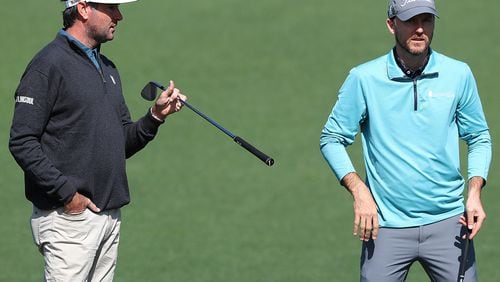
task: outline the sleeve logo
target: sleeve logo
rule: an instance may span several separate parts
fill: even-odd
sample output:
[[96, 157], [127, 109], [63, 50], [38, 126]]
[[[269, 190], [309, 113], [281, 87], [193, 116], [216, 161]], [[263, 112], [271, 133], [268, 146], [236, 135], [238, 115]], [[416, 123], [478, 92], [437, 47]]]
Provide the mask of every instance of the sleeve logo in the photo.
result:
[[16, 96], [16, 100], [15, 98], [16, 103], [24, 103], [28, 104], [33, 105], [34, 101], [34, 98], [23, 96]]

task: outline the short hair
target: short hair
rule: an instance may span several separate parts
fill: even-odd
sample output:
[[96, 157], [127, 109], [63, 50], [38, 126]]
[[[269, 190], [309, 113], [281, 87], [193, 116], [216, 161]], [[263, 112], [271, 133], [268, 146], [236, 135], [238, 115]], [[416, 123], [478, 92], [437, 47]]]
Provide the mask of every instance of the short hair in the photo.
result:
[[[67, 8], [62, 12], [63, 16], [63, 25], [64, 29], [70, 28], [75, 22], [78, 16], [78, 9], [76, 5], [68, 8]], [[88, 3], [88, 5], [94, 8], [97, 6], [95, 3]], [[66, 2], [65, 0], [61, 0], [62, 2]]]
[[[63, 16], [63, 25], [65, 29], [70, 28], [75, 22], [78, 15], [77, 5], [72, 7], [67, 8], [62, 12]], [[65, 0], [61, 0], [63, 1]]]

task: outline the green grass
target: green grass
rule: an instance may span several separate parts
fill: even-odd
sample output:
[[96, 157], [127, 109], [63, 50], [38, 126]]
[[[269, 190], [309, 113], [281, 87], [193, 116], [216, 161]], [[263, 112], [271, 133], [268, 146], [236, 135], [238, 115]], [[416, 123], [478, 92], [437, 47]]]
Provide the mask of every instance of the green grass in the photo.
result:
[[[394, 41], [385, 28], [385, 1], [334, 2], [325, 0], [302, 1], [290, 0], [218, 0], [206, 1], [173, 0], [169, 1], [145, 1], [121, 6], [125, 19], [119, 26], [115, 40], [101, 49], [119, 66], [127, 102], [134, 118], [140, 117], [150, 105], [138, 94], [148, 80], [168, 81], [173, 78], [191, 103], [222, 124], [275, 158], [275, 166], [267, 167], [210, 125], [187, 109], [168, 120], [155, 140], [143, 151], [127, 162], [133, 203], [124, 209], [120, 252], [116, 281], [191, 281], [288, 282], [358, 281], [359, 241], [352, 236], [352, 204], [350, 196], [341, 188], [319, 153], [318, 144], [319, 133], [336, 98], [336, 92], [351, 67], [387, 52]], [[13, 108], [13, 92], [26, 65], [36, 51], [53, 38], [61, 24], [60, 1], [47, 1], [38, 6], [17, 1], [6, 1], [0, 11], [4, 24], [0, 26], [2, 62], [0, 68], [2, 102], [0, 106], [0, 129], [4, 134], [0, 141], [1, 188], [2, 192], [0, 210], [2, 216], [0, 254], [0, 281], [40, 281], [42, 274], [42, 260], [32, 243], [28, 221], [31, 205], [24, 198], [22, 174], [7, 150], [8, 134]], [[438, 1], [440, 13], [433, 46], [436, 50], [469, 63], [475, 74], [496, 150], [499, 136], [498, 85], [494, 76], [500, 54], [496, 49], [500, 40], [491, 29], [500, 1]], [[476, 242], [480, 281], [499, 281], [497, 240], [500, 208], [496, 203], [499, 195], [499, 162], [494, 158], [483, 200], [488, 218]], [[427, 281], [420, 267], [415, 264], [407, 281]], [[350, 150], [355, 165], [362, 170], [359, 140]]]

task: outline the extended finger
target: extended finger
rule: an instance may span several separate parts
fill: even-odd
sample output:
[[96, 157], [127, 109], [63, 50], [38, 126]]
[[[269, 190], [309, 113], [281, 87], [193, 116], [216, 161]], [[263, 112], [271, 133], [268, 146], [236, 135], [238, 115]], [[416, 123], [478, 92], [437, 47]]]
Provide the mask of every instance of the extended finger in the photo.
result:
[[474, 228], [472, 230], [469, 236], [470, 239], [474, 239], [472, 238], [477, 235], [477, 234], [480, 230], [485, 219], [485, 217], [478, 216], [477, 218], [476, 216], [476, 220], [474, 224]]
[[474, 228], [475, 222], [475, 210], [467, 210], [467, 219], [466, 217], [467, 222], [467, 226], [469, 230], [472, 230]]
[[353, 235], [356, 236], [358, 235], [359, 226], [360, 222], [360, 218], [357, 216], [355, 216], [354, 224]]
[[459, 219], [459, 223], [464, 226], [467, 226], [467, 222], [465, 216], [463, 215], [461, 215]]
[[172, 94], [175, 88], [175, 84], [173, 80], [170, 80], [169, 85], [167, 89], [167, 90], [170, 96]]
[[360, 236], [359, 234], [360, 240], [366, 241], [366, 237], [369, 236], [369, 230], [367, 230], [366, 226], [367, 222], [365, 217], [361, 218], [360, 227]]
[[371, 239], [373, 228], [372, 223], [372, 219], [370, 218], [366, 218], [365, 221], [366, 221], [365, 226], [365, 232], [364, 241], [369, 241], [370, 237]]
[[373, 219], [372, 235], [372, 239], [375, 240], [377, 238], [379, 229], [378, 217], [376, 215]]
[[100, 210], [89, 198], [88, 202], [87, 207], [88, 208], [92, 211], [96, 213], [100, 212]]

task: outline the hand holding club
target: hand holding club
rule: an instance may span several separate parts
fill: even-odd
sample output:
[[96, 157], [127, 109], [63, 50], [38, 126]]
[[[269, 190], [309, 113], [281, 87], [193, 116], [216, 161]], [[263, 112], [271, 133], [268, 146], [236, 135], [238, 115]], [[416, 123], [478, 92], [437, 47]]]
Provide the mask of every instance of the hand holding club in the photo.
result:
[[477, 235], [481, 228], [483, 223], [486, 218], [486, 214], [483, 208], [481, 201], [481, 191], [484, 184], [484, 179], [477, 176], [473, 177], [469, 180], [467, 198], [465, 206], [466, 214], [460, 218], [460, 223], [468, 228], [470, 232], [469, 238], [472, 239]]
[[183, 104], [180, 100], [184, 101], [187, 100], [187, 97], [181, 93], [179, 89], [175, 88], [175, 85], [173, 81], [170, 81], [169, 87], [160, 94], [153, 107], [152, 110], [153, 115], [162, 120], [163, 120], [169, 115], [176, 112], [181, 111]]

